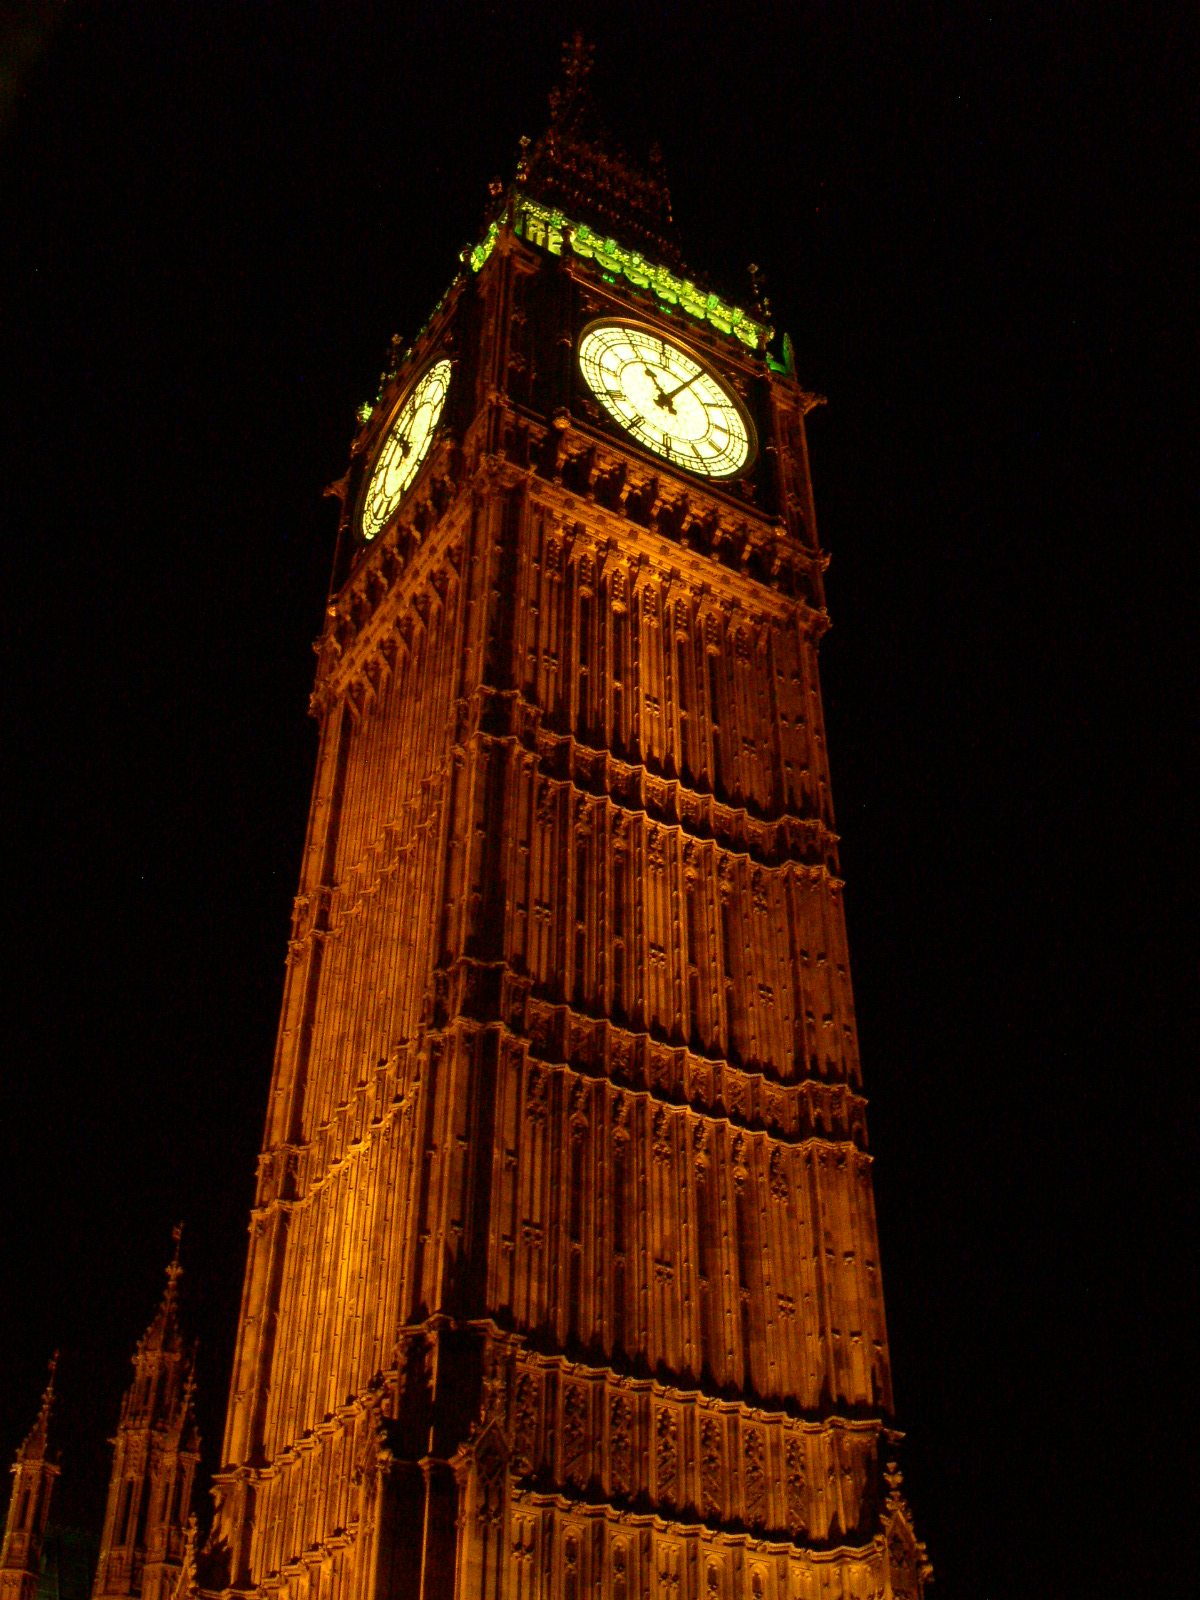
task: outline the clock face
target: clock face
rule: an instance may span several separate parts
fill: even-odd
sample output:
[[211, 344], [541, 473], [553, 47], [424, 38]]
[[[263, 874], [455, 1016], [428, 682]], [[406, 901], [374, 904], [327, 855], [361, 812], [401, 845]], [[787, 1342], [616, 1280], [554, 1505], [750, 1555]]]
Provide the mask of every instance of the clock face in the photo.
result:
[[744, 408], [727, 385], [689, 353], [647, 329], [621, 322], [595, 324], [584, 331], [579, 347], [579, 365], [584, 380], [608, 413], [642, 445], [687, 470], [714, 478], [727, 478], [744, 470], [752, 455], [753, 427]]
[[362, 504], [361, 528], [363, 539], [373, 539], [391, 517], [426, 456], [447, 395], [451, 372], [450, 360], [441, 359], [429, 367], [407, 394], [388, 431], [375, 463]]

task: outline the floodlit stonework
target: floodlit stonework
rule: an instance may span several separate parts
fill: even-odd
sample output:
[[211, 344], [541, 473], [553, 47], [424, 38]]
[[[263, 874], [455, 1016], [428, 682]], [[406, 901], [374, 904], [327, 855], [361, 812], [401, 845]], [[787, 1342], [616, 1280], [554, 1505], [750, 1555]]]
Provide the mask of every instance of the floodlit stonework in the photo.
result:
[[35, 1424], [19, 1449], [12, 1467], [13, 1481], [0, 1556], [0, 1600], [33, 1600], [37, 1587], [54, 1486], [60, 1470], [57, 1449], [53, 1447], [50, 1426], [55, 1402], [54, 1379], [56, 1358], [51, 1362], [49, 1378]]
[[[345, 479], [337, 581], [321, 640], [313, 708], [322, 732], [251, 1233], [212, 1535], [184, 1571], [184, 1590], [313, 1599], [776, 1600], [920, 1596], [929, 1572], [893, 1467], [892, 1382], [816, 652], [827, 621], [803, 420], [816, 399], [797, 381], [789, 348], [769, 358], [765, 308], [745, 317], [671, 272], [669, 203], [658, 168], [645, 177], [602, 152], [581, 92], [586, 63], [576, 54], [547, 133], [496, 202], [487, 234], [408, 353], [397, 357], [362, 420]], [[708, 384], [695, 427], [719, 427], [722, 404], [748, 422], [752, 450], [736, 479], [681, 467], [687, 428], [634, 431], [580, 379], [582, 331], [600, 323], [638, 329], [653, 403], [678, 420], [694, 363]], [[376, 460], [405, 461], [418, 387], [439, 362], [451, 365], [441, 411], [421, 414], [421, 466], [391, 500]]]
[[134, 1380], [124, 1398], [113, 1445], [113, 1459], [92, 1600], [168, 1600], [179, 1584], [187, 1551], [187, 1526], [192, 1507], [194, 1480], [200, 1457], [200, 1443], [194, 1415], [194, 1354], [186, 1344], [179, 1320], [178, 1293], [182, 1272], [177, 1255], [167, 1268], [167, 1288], [157, 1314], [139, 1342], [133, 1358]]

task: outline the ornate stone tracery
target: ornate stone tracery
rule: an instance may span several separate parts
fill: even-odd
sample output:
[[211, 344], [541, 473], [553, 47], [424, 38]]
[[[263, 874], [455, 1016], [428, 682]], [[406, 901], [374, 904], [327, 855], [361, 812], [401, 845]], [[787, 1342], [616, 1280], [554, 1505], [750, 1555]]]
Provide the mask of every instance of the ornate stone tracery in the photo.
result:
[[[321, 641], [313, 703], [322, 739], [253, 1225], [216, 1516], [202, 1589], [339, 1600], [424, 1594], [521, 1600], [557, 1596], [920, 1596], [929, 1571], [896, 1482], [879, 1518], [891, 1396], [871, 1179], [815, 651], [827, 621], [802, 422], [814, 398], [764, 352], [767, 330], [668, 270], [670, 211], [662, 176], [607, 155], [586, 105], [586, 58], [575, 51], [549, 133], [522, 156], [522, 190], [498, 190], [486, 237], [412, 349], [392, 362], [340, 488], [345, 551]], [[762, 444], [744, 483], [719, 484], [647, 456], [577, 392], [569, 359], [581, 326], [600, 317], [667, 329], [744, 400]], [[358, 496], [406, 385], [445, 352], [452, 368], [443, 423], [407, 493], [366, 546], [355, 540]]]

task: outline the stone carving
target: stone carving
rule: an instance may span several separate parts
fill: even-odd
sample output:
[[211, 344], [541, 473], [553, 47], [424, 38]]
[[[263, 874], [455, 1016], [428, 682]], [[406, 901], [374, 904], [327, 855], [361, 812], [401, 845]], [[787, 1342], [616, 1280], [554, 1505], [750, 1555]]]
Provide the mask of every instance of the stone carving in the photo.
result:
[[610, 1052], [611, 1070], [615, 1076], [627, 1077], [630, 1069], [631, 1051], [631, 1041], [625, 1036], [618, 1034], [610, 1034]]
[[615, 1541], [612, 1558], [613, 1586], [614, 1600], [627, 1600], [627, 1579], [628, 1557], [626, 1540]]
[[625, 1395], [613, 1395], [610, 1402], [609, 1439], [609, 1473], [612, 1490], [615, 1494], [627, 1496], [633, 1492], [633, 1409], [631, 1401]]
[[586, 1132], [589, 1124], [589, 1086], [580, 1078], [573, 1084], [570, 1103], [570, 1127], [571, 1137], [574, 1142], [580, 1141]]
[[743, 1134], [739, 1130], [734, 1139], [731, 1151], [731, 1160], [735, 1185], [738, 1190], [742, 1190], [749, 1176], [749, 1168], [747, 1158], [747, 1143]]
[[802, 1533], [806, 1527], [806, 1483], [803, 1445], [800, 1439], [794, 1437], [787, 1440], [785, 1453], [787, 1514], [789, 1527], [793, 1533]]
[[624, 1094], [618, 1093], [614, 1100], [611, 1137], [614, 1143], [622, 1145], [628, 1141], [630, 1136], [629, 1118], [630, 1114], [630, 1099]]
[[769, 1190], [775, 1200], [782, 1203], [788, 1199], [789, 1188], [782, 1149], [776, 1145], [772, 1150], [769, 1162]]
[[563, 1405], [563, 1472], [573, 1476], [572, 1468], [576, 1468], [587, 1451], [588, 1398], [586, 1390], [578, 1385], [568, 1385], [565, 1390]]
[[889, 1572], [894, 1600], [917, 1600], [918, 1590], [911, 1554], [906, 1542], [897, 1529], [888, 1540]]
[[502, 1443], [496, 1429], [489, 1428], [476, 1448], [475, 1463], [477, 1477], [476, 1510], [477, 1523], [481, 1530], [498, 1527], [503, 1519], [505, 1457]]
[[661, 1106], [654, 1113], [652, 1151], [655, 1161], [664, 1162], [670, 1161], [673, 1151], [671, 1132], [671, 1119], [665, 1108]]
[[518, 1381], [514, 1406], [512, 1458], [515, 1470], [522, 1475], [533, 1471], [538, 1407], [538, 1392], [536, 1379], [530, 1373], [524, 1373]]
[[576, 1534], [572, 1533], [565, 1537], [563, 1558], [564, 1566], [564, 1600], [578, 1600], [579, 1560], [579, 1542]]
[[692, 1138], [693, 1161], [697, 1179], [702, 1179], [709, 1169], [711, 1160], [710, 1139], [710, 1131], [708, 1123], [702, 1119], [697, 1119], [693, 1127]]
[[535, 1003], [529, 1007], [529, 1030], [531, 1047], [542, 1053], [546, 1051], [550, 1033], [552, 1019], [548, 1008], [543, 1005]]
[[747, 1117], [748, 1097], [748, 1086], [745, 1080], [737, 1070], [727, 1067], [724, 1074], [723, 1095], [730, 1112], [742, 1118]]
[[910, 1511], [901, 1490], [903, 1476], [895, 1461], [888, 1461], [883, 1474], [888, 1490], [883, 1517], [888, 1559], [888, 1573], [894, 1600], [918, 1600], [924, 1590], [924, 1584], [932, 1575], [932, 1568], [923, 1542], [916, 1539], [912, 1528]]
[[650, 870], [657, 874], [664, 873], [666, 866], [666, 857], [665, 836], [662, 829], [655, 825], [650, 830], [647, 841], [646, 852], [646, 860]]
[[766, 1101], [766, 1116], [768, 1123], [777, 1128], [786, 1129], [787, 1123], [788, 1101], [783, 1094], [776, 1090], [769, 1090]]
[[543, 1123], [547, 1117], [549, 1106], [549, 1074], [539, 1067], [535, 1065], [530, 1067], [526, 1088], [525, 1111], [530, 1120], [538, 1124]]
[[660, 1498], [670, 1500], [675, 1498], [678, 1460], [677, 1423], [674, 1411], [667, 1405], [658, 1410], [655, 1423], [655, 1464], [657, 1491]]
[[533, 1547], [533, 1518], [524, 1517], [517, 1519], [514, 1525], [512, 1545], [512, 1554], [518, 1565], [518, 1572], [523, 1567], [531, 1566], [534, 1552]]
[[706, 1518], [719, 1518], [724, 1512], [724, 1493], [723, 1434], [721, 1423], [714, 1417], [706, 1417], [701, 1421], [700, 1438], [700, 1507], [702, 1516]]
[[570, 1031], [569, 1055], [572, 1061], [582, 1064], [590, 1063], [592, 1052], [592, 1040], [591, 1029], [585, 1024], [573, 1022]]
[[767, 1516], [766, 1437], [760, 1428], [750, 1427], [745, 1430], [743, 1442], [743, 1472], [746, 1519], [751, 1525], [760, 1526], [765, 1523]]

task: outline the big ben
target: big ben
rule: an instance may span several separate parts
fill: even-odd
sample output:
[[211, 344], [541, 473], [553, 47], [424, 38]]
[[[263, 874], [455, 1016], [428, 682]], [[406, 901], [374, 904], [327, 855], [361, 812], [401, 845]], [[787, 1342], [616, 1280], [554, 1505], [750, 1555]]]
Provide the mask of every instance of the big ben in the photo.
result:
[[212, 1535], [188, 1572], [194, 1590], [314, 1600], [642, 1600], [775, 1600], [920, 1596], [930, 1572], [900, 1488], [876, 1222], [816, 659], [827, 618], [805, 436], [808, 394], [761, 308], [732, 305], [680, 265], [660, 163], [643, 172], [604, 149], [587, 102], [585, 53], [574, 49], [545, 136], [528, 148], [443, 298], [362, 412], [340, 498], [339, 548], [312, 696], [320, 743], [258, 1179]]

